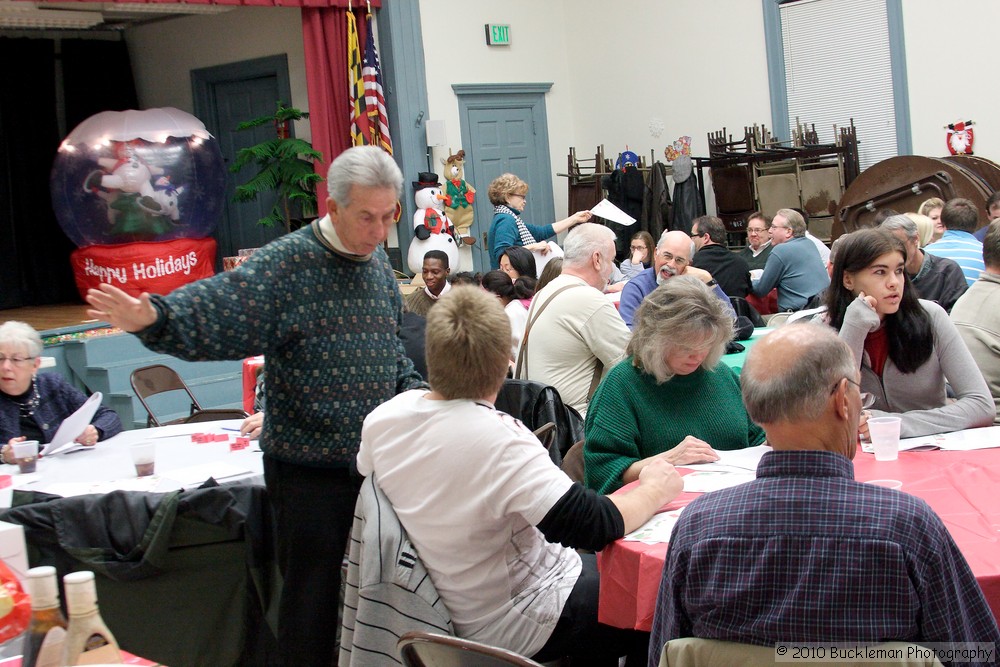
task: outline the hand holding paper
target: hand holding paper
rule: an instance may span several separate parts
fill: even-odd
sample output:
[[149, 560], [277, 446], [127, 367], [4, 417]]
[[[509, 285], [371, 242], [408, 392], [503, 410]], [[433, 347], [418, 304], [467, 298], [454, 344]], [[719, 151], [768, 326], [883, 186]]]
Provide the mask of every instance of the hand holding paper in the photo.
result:
[[590, 212], [596, 216], [601, 217], [624, 226], [629, 226], [635, 223], [636, 219], [631, 216], [605, 198], [593, 207]]
[[42, 456], [47, 456], [67, 452], [85, 446], [74, 441], [86, 430], [101, 404], [102, 396], [101, 392], [95, 392], [81, 406], [78, 410], [63, 420], [52, 439], [41, 452]]

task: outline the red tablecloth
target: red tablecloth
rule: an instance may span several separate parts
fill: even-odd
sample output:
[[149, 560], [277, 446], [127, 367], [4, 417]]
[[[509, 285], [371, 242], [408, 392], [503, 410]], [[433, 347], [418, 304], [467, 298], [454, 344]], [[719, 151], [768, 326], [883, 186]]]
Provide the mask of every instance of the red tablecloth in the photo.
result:
[[257, 376], [259, 370], [264, 364], [264, 356], [258, 356], [244, 359], [242, 367], [243, 409], [249, 414], [255, 413], [254, 406], [255, 392]]
[[[902, 490], [925, 500], [943, 520], [974, 573], [995, 616], [1000, 620], [1000, 448], [966, 452], [944, 451], [922, 452], [901, 452], [897, 461], [875, 462], [873, 455], [859, 452], [854, 460], [856, 480], [893, 479], [903, 481]], [[655, 609], [656, 599], [667, 548], [666, 544], [650, 545], [619, 540], [605, 548], [599, 555], [600, 581], [599, 621], [617, 627], [650, 630]], [[700, 494], [685, 493], [664, 509], [675, 509], [687, 504]]]

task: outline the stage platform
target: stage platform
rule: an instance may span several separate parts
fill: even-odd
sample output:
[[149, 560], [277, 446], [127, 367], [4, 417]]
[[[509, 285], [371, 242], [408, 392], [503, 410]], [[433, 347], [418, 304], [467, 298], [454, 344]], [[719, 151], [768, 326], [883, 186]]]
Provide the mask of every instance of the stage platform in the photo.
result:
[[87, 313], [87, 305], [82, 303], [67, 303], [41, 306], [31, 306], [0, 310], [0, 323], [10, 320], [23, 321], [35, 328], [43, 337], [81, 331], [95, 328], [108, 327], [107, 323], [92, 319]]

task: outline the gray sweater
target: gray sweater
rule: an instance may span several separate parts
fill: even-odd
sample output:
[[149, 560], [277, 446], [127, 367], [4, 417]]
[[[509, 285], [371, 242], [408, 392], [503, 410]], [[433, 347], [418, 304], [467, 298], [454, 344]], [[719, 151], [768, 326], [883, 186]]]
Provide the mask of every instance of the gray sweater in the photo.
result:
[[[869, 357], [863, 348], [867, 335], [881, 326], [877, 313], [861, 300], [857, 298], [848, 306], [839, 335], [851, 348], [861, 368], [861, 390], [873, 393], [878, 397], [870, 416], [882, 416], [896, 412], [902, 418], [901, 437], [914, 437], [991, 425], [995, 416], [992, 398], [982, 374], [944, 309], [931, 301], [919, 300], [930, 317], [934, 341], [932, 355], [913, 373], [903, 374], [890, 359], [886, 360], [881, 379], [872, 369]], [[953, 402], [948, 402], [945, 385], [946, 378], [958, 399]]]

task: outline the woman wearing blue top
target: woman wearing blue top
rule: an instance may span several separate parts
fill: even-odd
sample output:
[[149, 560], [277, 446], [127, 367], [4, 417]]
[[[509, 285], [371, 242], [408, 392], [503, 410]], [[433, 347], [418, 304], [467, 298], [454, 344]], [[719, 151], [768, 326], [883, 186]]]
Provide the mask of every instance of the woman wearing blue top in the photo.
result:
[[490, 250], [491, 270], [499, 269], [500, 257], [508, 246], [522, 246], [532, 251], [538, 250], [543, 254], [548, 253], [548, 246], [544, 240], [570, 228], [577, 224], [589, 221], [593, 215], [588, 211], [580, 211], [565, 219], [552, 224], [539, 226], [526, 223], [520, 217], [525, 207], [528, 184], [513, 174], [505, 173], [495, 179], [490, 185], [488, 191], [489, 198], [494, 207], [494, 215], [488, 234]]

